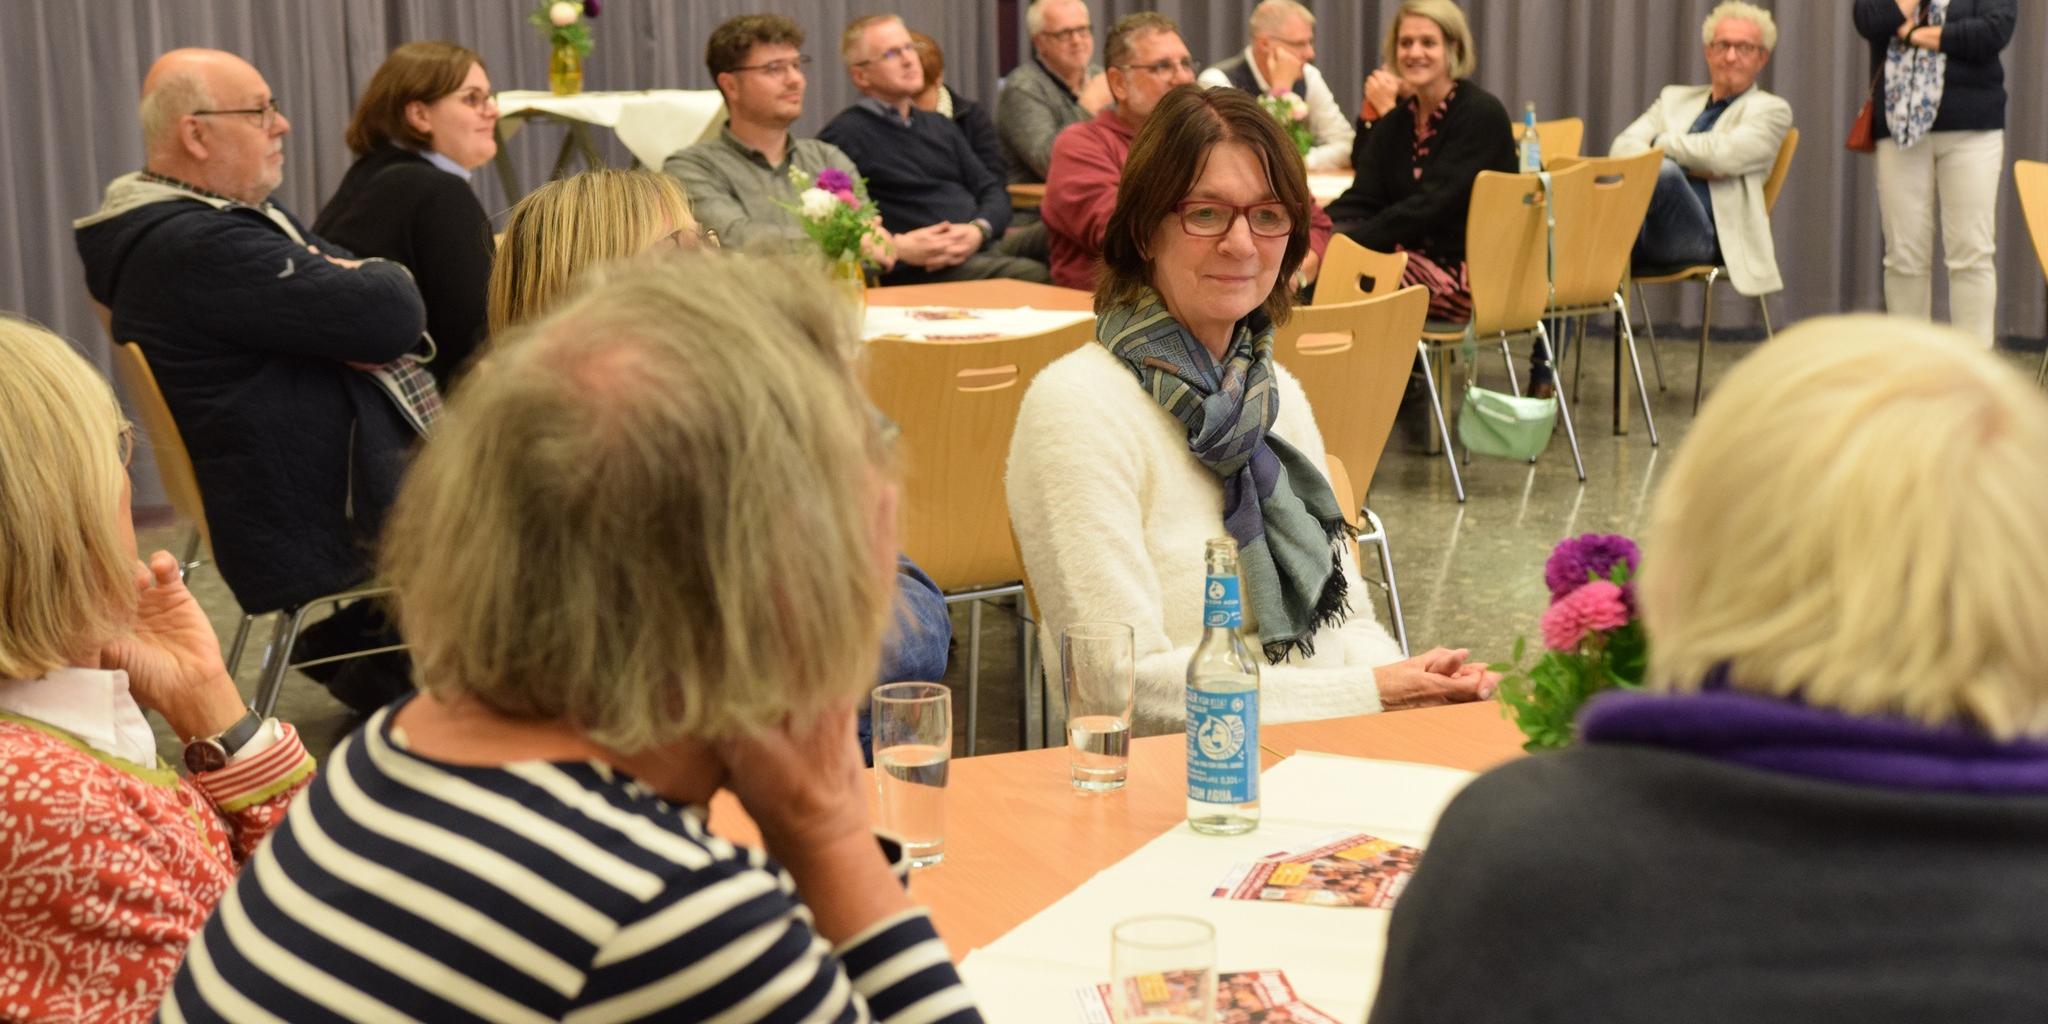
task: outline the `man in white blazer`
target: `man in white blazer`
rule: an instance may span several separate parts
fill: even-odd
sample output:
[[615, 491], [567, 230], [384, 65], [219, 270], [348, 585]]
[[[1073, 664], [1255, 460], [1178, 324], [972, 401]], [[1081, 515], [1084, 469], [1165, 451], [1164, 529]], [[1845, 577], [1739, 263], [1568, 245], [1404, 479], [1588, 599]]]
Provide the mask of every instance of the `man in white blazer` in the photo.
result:
[[1723, 262], [1736, 291], [1749, 297], [1782, 290], [1763, 188], [1781, 144], [1794, 122], [1788, 102], [1754, 85], [1776, 45], [1777, 29], [1769, 12], [1744, 1], [1718, 5], [1703, 22], [1702, 35], [1711, 84], [1666, 86], [1653, 104], [1612, 143], [1611, 156], [1626, 156], [1661, 147], [1665, 157], [1651, 205], [1634, 251], [1634, 264], [1641, 268]]

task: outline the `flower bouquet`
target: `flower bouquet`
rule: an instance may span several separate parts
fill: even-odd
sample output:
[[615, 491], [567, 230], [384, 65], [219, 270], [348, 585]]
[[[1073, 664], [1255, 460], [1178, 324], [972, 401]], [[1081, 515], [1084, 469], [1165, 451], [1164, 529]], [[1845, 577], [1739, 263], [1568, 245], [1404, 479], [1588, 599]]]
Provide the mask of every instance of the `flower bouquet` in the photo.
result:
[[1300, 154], [1305, 156], [1313, 146], [1313, 135], [1308, 124], [1308, 108], [1306, 102], [1299, 96], [1291, 91], [1267, 94], [1259, 97], [1260, 104], [1281, 126]]
[[1505, 674], [1498, 693], [1527, 739], [1524, 748], [1531, 751], [1562, 747], [1572, 740], [1576, 715], [1587, 700], [1604, 689], [1639, 689], [1646, 669], [1647, 640], [1635, 613], [1632, 579], [1640, 559], [1638, 547], [1626, 536], [1587, 534], [1560, 542], [1545, 564], [1545, 580], [1552, 599], [1539, 624], [1546, 650], [1528, 669], [1521, 668], [1525, 642], [1518, 637], [1511, 656], [1515, 666]]
[[893, 249], [887, 233], [882, 227], [879, 211], [866, 195], [862, 184], [840, 169], [826, 166], [812, 180], [792, 166], [789, 174], [791, 183], [798, 191], [798, 204], [784, 207], [795, 213], [803, 230], [817, 245], [827, 260], [836, 264], [847, 263], [880, 269]]
[[550, 44], [551, 52], [549, 70], [551, 91], [557, 95], [570, 95], [581, 91], [584, 60], [592, 50], [592, 39], [585, 19], [598, 17], [600, 10], [600, 0], [543, 0], [527, 20], [539, 29]]

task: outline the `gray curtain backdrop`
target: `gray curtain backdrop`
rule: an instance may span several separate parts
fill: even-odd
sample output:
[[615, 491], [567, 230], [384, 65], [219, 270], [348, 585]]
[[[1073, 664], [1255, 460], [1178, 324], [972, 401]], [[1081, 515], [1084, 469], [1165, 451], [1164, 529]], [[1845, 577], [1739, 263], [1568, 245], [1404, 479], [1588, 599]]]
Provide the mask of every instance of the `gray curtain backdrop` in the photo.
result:
[[[391, 47], [415, 39], [448, 38], [479, 50], [498, 89], [545, 88], [547, 48], [524, 18], [535, 4], [510, 0], [8, 0], [0, 36], [0, 86], [9, 100], [0, 142], [0, 235], [10, 242], [13, 258], [0, 263], [0, 306], [52, 326], [105, 366], [109, 347], [89, 307], [69, 223], [97, 208], [104, 183], [142, 163], [135, 107], [142, 75], [155, 54], [177, 46], [213, 46], [244, 54], [265, 74], [293, 126], [279, 201], [310, 223], [351, 161], [341, 137], [357, 95]], [[1777, 324], [1824, 312], [1881, 308], [1881, 244], [1870, 158], [1845, 151], [1840, 144], [1868, 81], [1866, 50], [1840, 0], [1778, 0], [1780, 41], [1761, 84], [1790, 100], [1804, 138], [1774, 220], [1787, 290], [1772, 300]], [[1465, 0], [1480, 60], [1476, 80], [1515, 110], [1533, 100], [1541, 118], [1584, 117], [1588, 152], [1600, 152], [1666, 83], [1706, 81], [1698, 29], [1713, 0]], [[874, 4], [844, 0], [605, 0], [584, 82], [587, 90], [712, 87], [702, 65], [702, 45], [712, 26], [735, 14], [776, 9], [803, 24], [815, 63], [800, 134], [811, 134], [854, 97], [836, 50], [841, 26]], [[2010, 100], [1999, 226], [2000, 331], [2023, 340], [2048, 335], [2048, 292], [2009, 183], [2012, 158], [2048, 159], [2048, 9], [2029, 0], [2005, 60]], [[1021, 18], [1023, 3], [898, 0], [894, 9], [946, 49], [949, 85], [971, 97], [992, 100], [999, 70], [1019, 56], [997, 52], [1003, 17]], [[1318, 2], [1318, 64], [1347, 110], [1353, 110], [1396, 0]], [[1178, 20], [1197, 59], [1213, 62], [1242, 49], [1251, 0], [1090, 0], [1099, 39], [1116, 16], [1155, 8]], [[559, 127], [537, 124], [508, 146], [521, 180], [530, 186], [548, 172], [561, 137]], [[1665, 289], [1651, 304], [1658, 319], [1698, 323], [1698, 290]], [[1724, 289], [1715, 322], [1739, 328], [1755, 323], [1755, 306]], [[488, 169], [476, 175], [478, 195], [495, 216], [511, 204]], [[138, 504], [154, 499], [154, 473], [138, 471]], [[613, 163], [631, 158], [602, 131], [598, 137]], [[1029, 52], [1021, 23], [1009, 27]]]

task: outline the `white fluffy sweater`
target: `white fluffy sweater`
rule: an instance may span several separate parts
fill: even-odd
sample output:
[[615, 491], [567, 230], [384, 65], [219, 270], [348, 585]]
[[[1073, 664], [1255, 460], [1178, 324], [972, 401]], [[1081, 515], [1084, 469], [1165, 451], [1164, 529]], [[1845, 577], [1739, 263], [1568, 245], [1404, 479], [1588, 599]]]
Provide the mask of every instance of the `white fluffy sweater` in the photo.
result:
[[[1129, 623], [1135, 633], [1137, 690], [1134, 728], [1141, 734], [1176, 730], [1184, 720], [1185, 671], [1201, 634], [1205, 541], [1225, 534], [1221, 482], [1187, 448], [1185, 427], [1144, 393], [1132, 371], [1099, 343], [1090, 343], [1052, 363], [1034, 379], [1023, 402], [1008, 458], [1006, 488], [1011, 521], [1038, 606], [1041, 642], [1049, 677], [1058, 686], [1060, 631], [1072, 622], [1103, 620]], [[1261, 665], [1262, 721], [1272, 723], [1375, 712], [1381, 707], [1371, 668], [1401, 659], [1398, 646], [1373, 617], [1370, 597], [1347, 544], [1342, 561], [1352, 613], [1345, 624], [1318, 632], [1315, 657]], [[1317, 466], [1325, 460], [1323, 443], [1298, 380], [1276, 365], [1280, 402], [1273, 433], [1289, 441]]]

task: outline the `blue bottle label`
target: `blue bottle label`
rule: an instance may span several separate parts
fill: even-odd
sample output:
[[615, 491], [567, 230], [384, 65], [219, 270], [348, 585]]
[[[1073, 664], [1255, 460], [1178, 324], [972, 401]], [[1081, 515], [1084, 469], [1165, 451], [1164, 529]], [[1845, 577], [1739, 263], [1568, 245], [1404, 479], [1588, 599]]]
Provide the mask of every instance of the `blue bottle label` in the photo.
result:
[[1213, 575], [1206, 577], [1203, 621], [1205, 627], [1239, 628], [1243, 624], [1239, 593], [1239, 578], [1234, 575]]
[[1186, 693], [1187, 725], [1187, 778], [1189, 799], [1214, 803], [1242, 804], [1258, 799], [1258, 691], [1207, 692], [1189, 688]]

